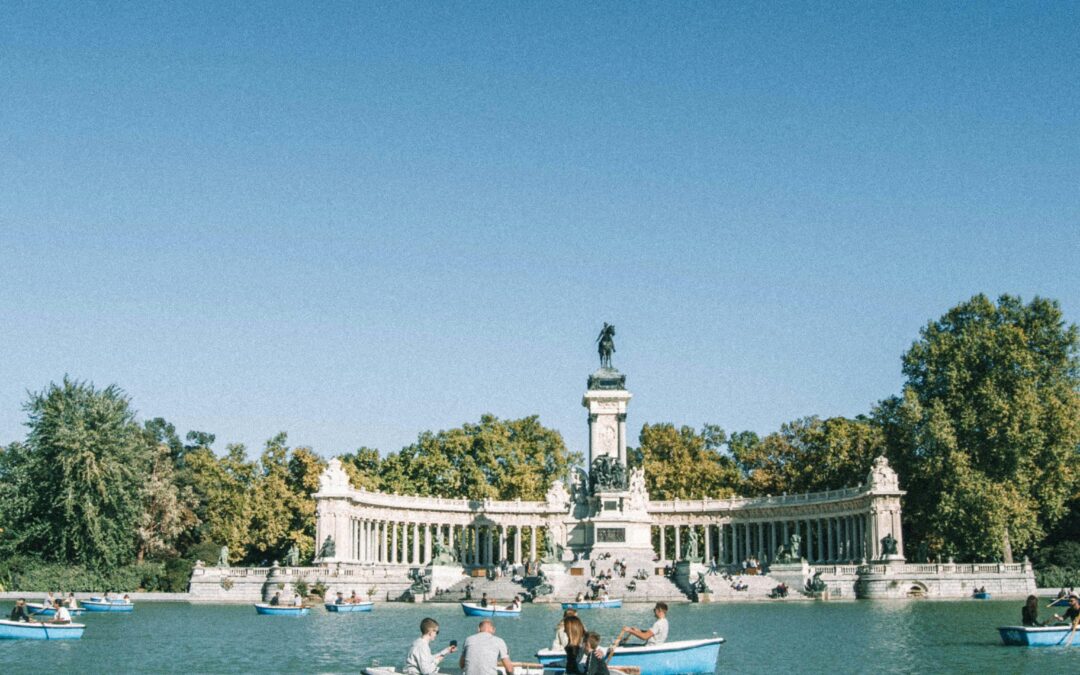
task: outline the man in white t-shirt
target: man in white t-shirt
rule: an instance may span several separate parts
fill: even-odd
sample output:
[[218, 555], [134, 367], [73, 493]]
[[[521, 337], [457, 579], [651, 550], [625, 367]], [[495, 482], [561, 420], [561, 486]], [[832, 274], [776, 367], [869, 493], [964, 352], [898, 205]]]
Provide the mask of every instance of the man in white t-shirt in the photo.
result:
[[63, 606], [60, 599], [55, 599], [53, 605], [55, 612], [51, 623], [66, 624], [71, 623], [71, 616], [67, 608]]
[[645, 645], [656, 645], [663, 644], [667, 641], [669, 628], [666, 616], [669, 607], [663, 602], [657, 602], [654, 608], [654, 615], [656, 619], [652, 626], [646, 630], [642, 630], [634, 627], [624, 626], [623, 631], [645, 641]]
[[468, 637], [462, 646], [462, 653], [459, 664], [464, 675], [495, 675], [500, 664], [505, 670], [507, 675], [513, 675], [514, 670], [506, 644], [502, 639], [495, 636], [495, 627], [491, 619], [483, 619], [479, 625], [478, 632]]

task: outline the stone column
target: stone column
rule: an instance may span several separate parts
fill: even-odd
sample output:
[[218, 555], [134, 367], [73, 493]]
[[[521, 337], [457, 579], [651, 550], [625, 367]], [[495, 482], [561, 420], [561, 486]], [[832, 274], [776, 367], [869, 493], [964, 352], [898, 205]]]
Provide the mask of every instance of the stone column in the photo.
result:
[[749, 558], [752, 554], [751, 531], [751, 523], [743, 523], [744, 537], [744, 549], [741, 557], [744, 559]]
[[666, 562], [667, 558], [666, 553], [666, 526], [660, 523], [659, 528], [660, 562]]
[[704, 538], [705, 542], [704, 553], [705, 551], [705, 560], [707, 564], [712, 562], [712, 528], [710, 524], [706, 523], [703, 528], [705, 536]]
[[411, 563], [415, 565], [420, 564], [420, 528], [419, 523], [414, 522], [412, 536], [413, 536], [412, 549], [412, 558]]
[[486, 559], [485, 564], [490, 566], [494, 564], [494, 547], [495, 527], [490, 525], [485, 527], [486, 533]]
[[531, 525], [530, 528], [531, 539], [530, 544], [530, 561], [534, 561], [537, 560], [537, 529], [535, 525]]
[[514, 565], [521, 565], [522, 544], [521, 529], [521, 525], [516, 525], [514, 528], [514, 545], [513, 543], [514, 561]]
[[775, 562], [775, 553], [777, 549], [777, 532], [776, 521], [769, 522], [770, 535], [769, 539], [770, 545], [767, 553], [770, 562]]
[[422, 560], [420, 562], [425, 565], [431, 562], [432, 558], [432, 530], [434, 526], [430, 524], [424, 524], [424, 551]]
[[508, 559], [507, 534], [507, 529], [505, 525], [498, 526], [499, 538], [499, 562]]
[[678, 561], [678, 560], [682, 559], [681, 536], [681, 525], [674, 525], [674, 543], [675, 549], [674, 556], [674, 560]]

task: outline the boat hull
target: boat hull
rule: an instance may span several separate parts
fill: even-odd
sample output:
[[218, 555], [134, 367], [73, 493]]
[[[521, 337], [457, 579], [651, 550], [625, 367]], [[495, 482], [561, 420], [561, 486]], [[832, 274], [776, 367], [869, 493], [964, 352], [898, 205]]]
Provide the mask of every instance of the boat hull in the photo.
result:
[[481, 617], [503, 617], [507, 618], [520, 617], [521, 613], [521, 609], [513, 610], [502, 608], [495, 606], [482, 607], [471, 603], [466, 603], [462, 602], [461, 606], [466, 616]]
[[[677, 641], [654, 646], [624, 647], [617, 648], [608, 663], [614, 666], [633, 666], [650, 675], [711, 674], [715, 672], [719, 654], [719, 647], [725, 640], [719, 637], [710, 639]], [[543, 665], [554, 665], [562, 663], [565, 659], [565, 654], [554, 650], [542, 650], [535, 655]]]
[[[1038, 627], [1014, 626], [998, 627], [1003, 644], [1010, 646], [1027, 646], [1031, 647], [1050, 646], [1064, 646], [1069, 645], [1069, 634], [1072, 629], [1068, 626]], [[1080, 647], [1080, 635], [1075, 635], [1070, 646]], [[1076, 632], [1080, 634], [1080, 629]]]
[[5, 620], [0, 620], [0, 639], [20, 639], [45, 640], [78, 639], [82, 637], [86, 625], [80, 624], [54, 624], [35, 622], [16, 622]]
[[622, 599], [613, 599], [605, 601], [562, 602], [562, 609], [586, 610], [591, 609], [606, 609], [621, 608], [623, 603]]
[[[55, 615], [55, 609], [51, 607], [45, 607], [41, 604], [37, 603], [26, 603], [27, 611], [33, 616], [38, 616], [51, 617]], [[72, 616], [82, 615], [85, 611], [82, 607], [78, 608], [68, 608], [68, 612]]]
[[135, 606], [129, 602], [101, 601], [87, 600], [82, 602], [83, 609], [87, 612], [132, 612]]
[[1048, 606], [1055, 607], [1069, 607], [1069, 598], [1058, 598]]
[[284, 616], [307, 616], [310, 612], [310, 608], [304, 607], [274, 606], [262, 603], [253, 605], [259, 615]]
[[330, 612], [341, 613], [370, 612], [373, 610], [373, 602], [364, 602], [360, 603], [349, 603], [343, 604], [325, 603], [325, 609]]
[[983, 600], [990, 600], [992, 595], [988, 592], [980, 592], [978, 593], [974, 593], [973, 596], [974, 599]]

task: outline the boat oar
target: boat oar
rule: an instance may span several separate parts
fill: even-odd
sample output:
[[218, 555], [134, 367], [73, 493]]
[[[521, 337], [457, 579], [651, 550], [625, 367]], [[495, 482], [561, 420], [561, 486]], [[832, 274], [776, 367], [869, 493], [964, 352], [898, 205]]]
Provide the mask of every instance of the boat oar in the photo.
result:
[[1068, 639], [1065, 645], [1067, 647], [1071, 646], [1073, 640], [1078, 626], [1080, 626], [1080, 620], [1074, 620], [1072, 627], [1068, 635]]
[[622, 629], [609, 649], [603, 660], [607, 662], [611, 659], [616, 649], [620, 644], [624, 638], [626, 631]]

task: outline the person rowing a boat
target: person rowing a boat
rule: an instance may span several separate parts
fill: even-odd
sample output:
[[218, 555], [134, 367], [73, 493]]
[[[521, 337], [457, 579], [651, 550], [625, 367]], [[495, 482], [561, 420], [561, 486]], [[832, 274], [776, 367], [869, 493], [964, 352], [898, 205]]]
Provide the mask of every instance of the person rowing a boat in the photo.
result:
[[271, 599], [269, 603], [272, 606], [280, 606], [281, 602], [281, 594], [278, 590]]
[[421, 635], [413, 642], [407, 655], [403, 672], [407, 675], [433, 675], [438, 672], [440, 663], [447, 655], [456, 651], [456, 642], [451, 642], [449, 647], [434, 655], [431, 652], [430, 645], [436, 638], [440, 630], [438, 622], [431, 618], [424, 618], [420, 625]]
[[627, 633], [645, 641], [645, 645], [657, 645], [665, 643], [667, 640], [669, 627], [666, 617], [668, 610], [668, 606], [663, 602], [657, 602], [653, 610], [656, 620], [650, 628], [645, 630], [627, 626], [623, 626], [623, 632]]
[[1071, 627], [1075, 631], [1080, 624], [1080, 598], [1074, 595], [1069, 597], [1069, 606], [1063, 615], [1054, 614], [1054, 621], [1067, 622]]
[[71, 617], [68, 609], [64, 606], [59, 598], [55, 598], [53, 605], [55, 611], [50, 623], [65, 624], [71, 624]]

